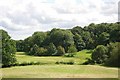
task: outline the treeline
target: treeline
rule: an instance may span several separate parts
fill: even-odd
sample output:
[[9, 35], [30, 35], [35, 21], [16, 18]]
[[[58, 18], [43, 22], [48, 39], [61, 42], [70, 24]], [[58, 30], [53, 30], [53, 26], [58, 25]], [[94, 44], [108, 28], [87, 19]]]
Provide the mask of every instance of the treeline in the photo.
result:
[[[1, 34], [2, 32], [2, 38], [1, 36], [0, 40], [2, 40], [2, 57], [3, 65], [13, 64], [16, 60], [14, 55], [17, 48], [17, 51], [23, 51], [27, 53], [28, 55], [41, 56], [60, 56], [66, 54], [75, 52], [80, 51], [84, 49], [94, 49], [93, 53], [92, 54], [91, 59], [87, 59], [89, 60], [84, 64], [93, 64], [91, 63], [98, 64], [105, 64], [110, 65], [118, 61], [118, 57], [120, 54], [118, 51], [120, 49], [116, 48], [120, 46], [115, 44], [119, 44], [120, 40], [120, 23], [118, 22], [114, 23], [105, 23], [97, 24], [91, 23], [90, 25], [83, 27], [77, 26], [71, 29], [57, 29], [55, 28], [50, 31], [44, 32], [39, 32], [41, 31], [35, 32], [29, 37], [23, 40], [12, 40], [5, 30], [0, 30]], [[117, 62], [116, 64], [118, 64]]]
[[67, 30], [61, 29], [55, 29], [55, 28], [50, 31], [46, 32], [36, 32], [31, 36], [27, 38], [24, 40], [20, 40], [16, 41], [17, 45], [17, 51], [24, 51], [28, 53], [30, 55], [42, 56], [42, 55], [46, 56], [55, 55], [62, 55], [66, 53], [70, 53], [78, 51], [85, 49], [93, 49], [97, 47], [97, 45], [101, 45], [108, 46], [106, 45], [112, 42], [119, 42], [120, 40], [119, 34], [120, 35], [119, 29], [120, 23], [107, 23], [95, 24], [93, 23], [83, 28], [79, 26], [77, 26], [71, 29], [65, 29]]

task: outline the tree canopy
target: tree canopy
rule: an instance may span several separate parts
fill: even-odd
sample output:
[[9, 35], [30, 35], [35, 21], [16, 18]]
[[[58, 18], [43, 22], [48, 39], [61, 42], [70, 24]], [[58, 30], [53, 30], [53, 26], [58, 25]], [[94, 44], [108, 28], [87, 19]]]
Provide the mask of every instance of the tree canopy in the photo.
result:
[[[46, 32], [33, 32], [35, 33], [31, 36], [22, 41], [21, 40], [17, 41], [17, 50], [19, 51], [21, 49], [24, 51], [29, 52], [33, 46], [34, 45], [36, 44], [38, 47], [41, 47], [50, 51], [50, 47], [52, 47], [57, 50], [57, 47], [60, 46], [63, 48], [64, 48], [65, 52], [66, 53], [71, 51], [75, 52], [76, 50], [79, 51], [85, 49], [93, 49], [97, 47], [98, 45], [102, 45], [106, 46], [108, 44], [112, 42], [119, 42], [120, 31], [118, 27], [119, 25], [120, 27], [120, 23], [105, 23], [97, 24], [91, 23], [91, 24], [82, 28], [83, 27], [78, 26], [74, 27], [71, 29], [57, 29], [55, 28], [50, 31]], [[52, 56], [52, 53], [48, 53], [49, 55], [51, 54]], [[75, 49], [73, 50], [68, 50], [70, 49]], [[52, 46], [51, 44], [52, 42]], [[56, 50], [55, 52], [57, 52]]]
[[11, 38], [6, 31], [2, 30], [0, 30], [1, 35], [0, 42], [2, 42], [2, 66], [9, 66], [15, 63], [16, 61], [15, 54], [16, 50], [16, 46], [15, 41], [11, 39]]

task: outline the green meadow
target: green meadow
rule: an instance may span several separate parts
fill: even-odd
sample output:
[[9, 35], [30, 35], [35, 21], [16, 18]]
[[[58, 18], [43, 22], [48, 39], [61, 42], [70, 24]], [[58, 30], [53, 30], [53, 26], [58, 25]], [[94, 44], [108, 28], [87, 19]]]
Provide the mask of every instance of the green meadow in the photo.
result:
[[[51, 56], [47, 57], [41, 56], [42, 57], [34, 56], [29, 56], [24, 54], [26, 53], [22, 52], [17, 52], [16, 55], [17, 61], [18, 63], [29, 62], [36, 62], [34, 61], [39, 62], [44, 64], [39, 65], [35, 65], [21, 66], [16, 66], [8, 68], [2, 68], [2, 77], [5, 78], [117, 78], [118, 76], [118, 68], [105, 67], [98, 65], [79, 65], [85, 62], [86, 60], [86, 58], [90, 58], [91, 54], [91, 50], [83, 50], [79, 52], [77, 52], [75, 53], [74, 57], [57, 56]], [[64, 61], [62, 62], [74, 61], [74, 65], [62, 64], [54, 64], [58, 61]]]
[[116, 68], [109, 68], [100, 66], [90, 65], [34, 65], [30, 66], [20, 66], [8, 68], [4, 68], [2, 71], [3, 75], [3, 78], [117, 78], [118, 76], [118, 69]]
[[90, 58], [91, 52], [91, 50], [84, 50], [79, 52], [73, 53], [75, 54], [74, 57], [70, 57], [58, 56], [43, 56], [41, 57], [37, 56], [33, 56], [25, 55], [25, 53], [23, 52], [17, 52], [16, 55], [17, 60], [19, 63], [26, 62], [38, 62], [48, 64], [54, 64], [58, 61], [74, 61], [75, 64], [81, 64], [85, 62], [86, 60], [86, 58]]

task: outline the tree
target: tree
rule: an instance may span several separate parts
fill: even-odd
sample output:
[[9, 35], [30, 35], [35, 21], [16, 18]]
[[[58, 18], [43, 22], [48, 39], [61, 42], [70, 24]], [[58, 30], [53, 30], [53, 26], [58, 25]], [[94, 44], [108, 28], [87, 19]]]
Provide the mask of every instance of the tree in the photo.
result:
[[48, 51], [47, 55], [50, 55], [48, 56], [56, 54], [57, 52], [56, 46], [52, 43], [50, 43], [47, 47], [47, 51]]
[[90, 32], [86, 31], [83, 32], [83, 37], [82, 37], [84, 42], [86, 46], [86, 49], [93, 49], [94, 47], [94, 43], [92, 42], [94, 42], [91, 36]]
[[42, 47], [39, 47], [36, 43], [31, 49], [29, 53], [30, 55], [39, 56], [44, 56], [49, 55], [47, 53], [47, 49], [46, 49]]
[[42, 47], [41, 47], [37, 49], [35, 54], [33, 55], [38, 56], [48, 56], [47, 51], [48, 50]]
[[29, 52], [31, 48], [32, 48], [34, 44], [33, 41], [33, 37], [31, 36], [27, 38], [23, 41], [24, 47], [23, 51], [28, 52]]
[[75, 46], [73, 45], [71, 45], [68, 49], [68, 53], [72, 53], [77, 52], [77, 50]]
[[[90, 25], [86, 26], [83, 28], [79, 26], [77, 26], [71, 29], [57, 29], [55, 28], [50, 31], [44, 32], [36, 32], [31, 36], [27, 38], [22, 42], [17, 42], [18, 46], [17, 44], [17, 49], [22, 49], [22, 46], [19, 46], [23, 44], [24, 46], [23, 51], [29, 52], [32, 47], [33, 47], [33, 45], [37, 44], [39, 48], [41, 47], [46, 49], [50, 52], [46, 53], [46, 55], [50, 55], [54, 54], [55, 51], [56, 53], [55, 47], [61, 46], [63, 49], [64, 47], [65, 53], [70, 52], [71, 48], [75, 50], [75, 46], [77, 48], [77, 52], [78, 51], [85, 49], [93, 49], [97, 47], [99, 45], [103, 45], [105, 46], [111, 42], [119, 42], [120, 40], [119, 35], [120, 37], [120, 32], [119, 28], [120, 24], [119, 22], [115, 23], [103, 23], [97, 24], [91, 23]], [[54, 44], [49, 44], [52, 43]], [[109, 58], [109, 55], [108, 56]]]
[[29, 54], [32, 55], [37, 55], [38, 54], [37, 50], [38, 52], [39, 46], [36, 44], [34, 44], [32, 48], [30, 50]]
[[15, 41], [11, 39], [7, 32], [3, 30], [0, 30], [0, 33], [2, 33], [0, 40], [0, 43], [2, 40], [2, 66], [10, 66], [16, 62], [15, 54], [16, 50], [16, 46]]
[[35, 32], [32, 36], [33, 39], [33, 43], [39, 45], [37, 46], [42, 47], [42, 43], [43, 43], [47, 36], [47, 33], [43, 32]]
[[107, 45], [109, 43], [109, 39], [110, 35], [108, 33], [104, 32], [100, 34], [98, 38], [98, 41], [100, 45]]
[[119, 38], [120, 34], [120, 26], [119, 28], [120, 24], [119, 22], [117, 23], [112, 24], [109, 26], [110, 30], [110, 34], [109, 32], [110, 36], [110, 40], [113, 42], [120, 42], [120, 36]]
[[111, 54], [109, 59], [105, 62], [105, 65], [110, 66], [120, 67], [120, 61], [119, 63], [120, 59], [119, 60], [120, 56], [120, 42], [118, 42], [110, 44], [112, 45], [112, 49], [110, 46], [109, 48], [111, 49], [108, 49], [112, 51], [110, 51], [111, 53], [109, 54]]
[[52, 31], [51, 29], [50, 35], [50, 39], [52, 43], [56, 46], [60, 46], [64, 47], [66, 53], [68, 51], [68, 47], [71, 45], [74, 45], [74, 41], [72, 32], [69, 30], [57, 29], [53, 29]]
[[84, 31], [82, 27], [78, 26], [77, 26], [72, 29], [71, 30], [71, 31], [74, 35], [77, 34], [81, 35], [81, 37]]
[[94, 62], [99, 64], [104, 63], [108, 58], [108, 54], [107, 56], [108, 51], [107, 47], [106, 47], [102, 45], [98, 45], [94, 50], [91, 57]]
[[83, 50], [85, 48], [85, 44], [82, 38], [79, 34], [76, 33], [74, 36], [74, 39], [76, 47], [78, 51]]
[[57, 53], [53, 55], [55, 55], [60, 56], [65, 54], [65, 51], [63, 47], [62, 46], [58, 46], [57, 49]]
[[22, 40], [16, 40], [16, 48], [18, 52], [20, 52], [24, 51], [24, 41]]

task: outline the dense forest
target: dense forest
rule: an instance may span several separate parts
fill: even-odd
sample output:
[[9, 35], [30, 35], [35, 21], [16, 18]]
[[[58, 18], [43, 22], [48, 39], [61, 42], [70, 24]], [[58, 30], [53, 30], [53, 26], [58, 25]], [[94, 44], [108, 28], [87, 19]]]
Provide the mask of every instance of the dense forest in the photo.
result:
[[83, 28], [79, 26], [74, 27], [71, 29], [57, 29], [55, 28], [50, 31], [44, 32], [40, 32], [42, 31], [35, 32], [30, 36], [27, 38], [23, 40], [12, 40], [6, 31], [2, 30], [0, 30], [0, 33], [2, 33], [2, 37], [0, 39], [2, 42], [2, 65], [5, 66], [11, 65], [15, 63], [16, 61], [15, 57], [15, 53], [16, 51], [21, 52], [26, 52], [27, 55], [38, 56], [61, 56], [67, 54], [65, 53], [70, 54], [75, 52], [80, 51], [84, 49], [88, 49], [92, 50], [92, 52], [91, 59], [89, 59], [83, 64], [103, 64], [109, 66], [114, 66], [119, 67], [120, 65], [120, 63], [118, 63], [120, 55], [119, 51], [120, 41], [120, 23], [118, 22], [114, 23], [106, 23], [96, 24], [92, 23], [87, 26], [83, 27]]

